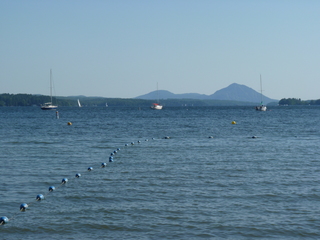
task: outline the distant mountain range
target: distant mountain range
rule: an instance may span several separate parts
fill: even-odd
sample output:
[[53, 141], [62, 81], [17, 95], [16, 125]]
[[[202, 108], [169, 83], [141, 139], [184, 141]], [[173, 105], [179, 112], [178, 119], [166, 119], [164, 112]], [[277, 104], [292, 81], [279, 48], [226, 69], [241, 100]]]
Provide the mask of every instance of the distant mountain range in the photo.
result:
[[[233, 83], [227, 87], [217, 91], [213, 94], [209, 95], [195, 93], [175, 94], [165, 90], [154, 91], [147, 94], [136, 97], [136, 99], [156, 100], [159, 95], [159, 99], [188, 99], [211, 100], [216, 100], [239, 101], [244, 102], [261, 103], [261, 93], [258, 92], [244, 85], [236, 84], [238, 83]], [[271, 102], [278, 102], [279, 100], [269, 98], [263, 95], [262, 98], [264, 104], [267, 104]]]

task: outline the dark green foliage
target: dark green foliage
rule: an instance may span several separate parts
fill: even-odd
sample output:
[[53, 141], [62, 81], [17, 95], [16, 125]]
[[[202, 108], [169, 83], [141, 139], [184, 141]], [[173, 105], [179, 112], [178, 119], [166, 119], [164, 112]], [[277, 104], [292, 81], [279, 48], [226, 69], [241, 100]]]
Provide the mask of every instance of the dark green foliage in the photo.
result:
[[[150, 107], [154, 101], [153, 100], [135, 99], [112, 98], [92, 97], [79, 96], [77, 97], [53, 97], [53, 103], [59, 106], [77, 106], [77, 99], [80, 99], [82, 106], [86, 107], [95, 106], [99, 106], [104, 107], [107, 102], [109, 106], [122, 107]], [[165, 106], [175, 107], [184, 106], [255, 106], [255, 103], [235, 101], [219, 100], [211, 100], [189, 99], [167, 99], [163, 100], [160, 100], [160, 103]], [[20, 94], [9, 94], [0, 94], [0, 107], [9, 106], [40, 106], [46, 102], [50, 102], [50, 97], [42, 95]], [[320, 105], [320, 100], [314, 100], [302, 101], [301, 99], [291, 98], [286, 99], [282, 99], [279, 101], [279, 105]]]
[[285, 99], [286, 98], [279, 100], [279, 105], [320, 105], [320, 99], [316, 100], [308, 100], [304, 101], [299, 98], [300, 99], [294, 98], [289, 98]]
[[48, 96], [39, 95], [23, 94], [0, 94], [0, 106], [28, 106], [39, 105], [39, 106], [44, 103], [50, 101], [50, 97]]

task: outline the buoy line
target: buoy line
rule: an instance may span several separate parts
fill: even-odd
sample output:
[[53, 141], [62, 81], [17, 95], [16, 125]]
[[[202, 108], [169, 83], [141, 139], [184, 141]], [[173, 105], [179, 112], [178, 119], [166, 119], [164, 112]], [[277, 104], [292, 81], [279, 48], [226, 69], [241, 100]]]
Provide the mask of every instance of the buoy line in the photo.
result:
[[[52, 186], [49, 187], [47, 193], [43, 195], [44, 194], [38, 194], [34, 200], [30, 203], [24, 203], [20, 204], [20, 211], [19, 211], [15, 213], [9, 218], [5, 216], [0, 217], [0, 226], [5, 224], [13, 220], [16, 216], [18, 214], [22, 212], [26, 212], [28, 209], [28, 207], [36, 202], [42, 201], [42, 200], [46, 199], [47, 196], [57, 190], [61, 187], [69, 182], [69, 178], [63, 178], [60, 183], [58, 187]], [[95, 169], [92, 167], [88, 167], [86, 172], [81, 174], [82, 173], [76, 173], [74, 179], [76, 179], [80, 178], [83, 174], [88, 173], [93, 171]], [[110, 153], [109, 160], [110, 163], [114, 161], [114, 156], [122, 149], [118, 148], [117, 149]], [[107, 163], [103, 162], [102, 164], [101, 162], [100, 168], [105, 168], [107, 167]], [[130, 144], [125, 144], [124, 146], [126, 147], [135, 145], [135, 142], [131, 142]], [[171, 139], [171, 137], [167, 136], [164, 137], [159, 139]], [[139, 139], [137, 142], [139, 145], [141, 142]], [[232, 124], [236, 124], [235, 120], [234, 122], [233, 120]], [[209, 136], [209, 138], [213, 138], [213, 136]], [[256, 136], [251, 137], [256, 139]], [[153, 141], [157, 138], [152, 138]], [[145, 139], [146, 142], [149, 139]]]
[[[0, 217], [0, 226], [5, 224], [14, 219], [18, 214], [22, 212], [26, 212], [30, 206], [36, 202], [42, 201], [42, 200], [46, 199], [47, 196], [57, 190], [62, 186], [68, 183], [69, 179], [64, 177], [58, 187], [52, 186], [48, 187], [48, 192], [45, 194], [40, 194], [36, 195], [36, 198], [30, 203], [21, 203], [20, 206], [20, 211], [19, 211], [15, 213], [9, 218], [5, 216]], [[118, 153], [118, 152], [122, 149], [118, 148], [112, 152], [111, 153], [109, 157], [109, 162], [113, 162], [114, 160], [114, 155]], [[102, 164], [101, 162], [100, 168], [105, 168], [107, 167], [107, 163], [103, 162]], [[82, 176], [81, 173], [76, 173], [74, 178], [79, 178]], [[88, 167], [86, 173], [93, 171], [93, 167]], [[125, 147], [128, 147], [129, 145], [133, 146], [136, 144], [132, 141], [131, 144], [125, 144]], [[140, 142], [142, 141], [138, 140], [138, 144], [142, 143]], [[148, 139], [144, 140], [148, 142]], [[152, 138], [153, 140], [156, 138]]]

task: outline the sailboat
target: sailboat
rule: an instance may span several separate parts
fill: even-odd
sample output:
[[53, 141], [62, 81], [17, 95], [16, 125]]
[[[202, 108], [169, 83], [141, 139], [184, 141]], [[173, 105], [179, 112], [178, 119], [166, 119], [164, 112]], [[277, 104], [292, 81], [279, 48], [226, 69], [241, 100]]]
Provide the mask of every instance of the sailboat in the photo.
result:
[[263, 97], [262, 92], [262, 85], [261, 74], [260, 76], [260, 82], [261, 96], [261, 101], [260, 106], [256, 106], [255, 110], [256, 109], [258, 111], [266, 111], [267, 109], [267, 108], [264, 104], [263, 106], [263, 102], [262, 97]]
[[82, 107], [79, 99], [77, 100], [78, 104], [78, 107]]
[[51, 101], [43, 104], [42, 106], [41, 104], [41, 109], [44, 110], [53, 110], [57, 108], [59, 106], [53, 105], [52, 100], [52, 71], [50, 68], [50, 97]]
[[158, 86], [158, 82], [157, 85], [157, 103], [153, 103], [153, 104], [150, 108], [154, 110], [160, 110], [164, 107], [161, 105], [160, 105], [159, 101]]

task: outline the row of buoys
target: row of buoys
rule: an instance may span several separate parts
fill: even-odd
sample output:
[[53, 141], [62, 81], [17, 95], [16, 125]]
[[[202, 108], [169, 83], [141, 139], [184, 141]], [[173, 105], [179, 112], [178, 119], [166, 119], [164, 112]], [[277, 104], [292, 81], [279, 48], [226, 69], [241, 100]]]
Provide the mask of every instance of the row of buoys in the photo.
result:
[[[0, 217], [0, 225], [2, 225], [6, 224], [10, 220], [8, 217], [4, 216], [2, 217]], [[20, 206], [20, 210], [21, 212], [25, 212], [28, 208], [30, 204], [29, 205], [26, 203], [22, 203]], [[120, 152], [120, 148], [115, 149], [110, 155], [109, 160], [109, 162], [113, 162], [113, 157], [119, 150]], [[41, 194], [38, 194], [35, 200], [37, 201], [41, 201], [45, 199], [45, 195]], [[63, 178], [60, 185], [66, 184], [68, 182], [68, 178]], [[48, 194], [52, 192], [57, 189], [53, 186], [51, 186], [50, 185]], [[78, 173], [76, 175], [75, 173], [75, 178], [80, 178], [82, 174]], [[107, 163], [102, 163], [101, 166], [101, 168], [105, 168], [107, 165]], [[87, 168], [88, 172], [89, 172], [93, 171], [93, 167], [89, 167]], [[72, 123], [68, 121], [68, 125], [72, 125]], [[131, 142], [131, 145], [134, 145], [134, 142]], [[125, 146], [128, 146], [130, 144], [125, 144]], [[138, 141], [138, 143], [141, 143], [141, 141]], [[148, 139], [144, 140], [147, 141], [148, 141]], [[14, 217], [10, 218], [13, 219], [13, 218]], [[151, 138], [154, 139], [156, 138]]]
[[[113, 156], [118, 153], [119, 150], [120, 152], [120, 148], [118, 148], [112, 152], [111, 153], [109, 157], [109, 162], [113, 162], [114, 160]], [[9, 222], [9, 218], [5, 216], [1, 217], [0, 218], [0, 225], [3, 225]], [[20, 206], [20, 210], [21, 212], [25, 212], [28, 208], [30, 204], [29, 205], [26, 203], [22, 203]], [[36, 201], [41, 201], [46, 198], [45, 197], [45, 196], [41, 194], [38, 194], [36, 197]], [[61, 185], [65, 184], [68, 182], [68, 178], [63, 178], [61, 182]], [[53, 192], [53, 191], [57, 189], [53, 186], [50, 186], [49, 189], [49, 193]], [[82, 174], [78, 173], [76, 175], [75, 173], [75, 178], [80, 178]], [[107, 165], [107, 163], [102, 163], [101, 166], [101, 168], [105, 168]], [[93, 171], [93, 167], [89, 167], [87, 168], [88, 172], [89, 172]], [[162, 138], [165, 139], [170, 139], [169, 135]], [[68, 121], [68, 125], [72, 125], [72, 123]], [[236, 124], [235, 120], [234, 122], [233, 120], [232, 124]], [[132, 142], [131, 143], [132, 146], [136, 143]], [[129, 146], [129, 144], [125, 144], [125, 147]], [[142, 142], [137, 140], [138, 144]], [[209, 136], [209, 138], [213, 138], [213, 136]], [[254, 138], [256, 138], [256, 136], [251, 137]], [[155, 138], [152, 138], [152, 140], [155, 140]], [[147, 141], [148, 141], [148, 139], [144, 140]]]

